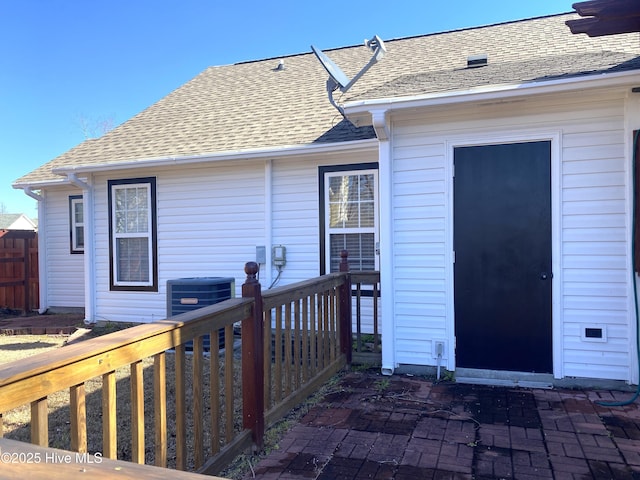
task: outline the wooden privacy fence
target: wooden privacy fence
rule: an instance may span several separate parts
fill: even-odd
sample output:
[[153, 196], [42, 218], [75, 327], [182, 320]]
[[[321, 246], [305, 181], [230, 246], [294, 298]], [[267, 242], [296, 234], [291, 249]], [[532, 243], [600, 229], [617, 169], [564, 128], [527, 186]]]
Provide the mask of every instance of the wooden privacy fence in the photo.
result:
[[[0, 366], [0, 438], [5, 424], [6, 436], [11, 437], [14, 430], [9, 428], [13, 409], [22, 407], [29, 419], [30, 442], [43, 447], [53, 447], [80, 452], [100, 453], [104, 457], [212, 474], [219, 472], [237, 455], [248, 448], [262, 446], [265, 427], [275, 421], [349, 362], [351, 349], [351, 295], [350, 275], [346, 272], [327, 275], [262, 293], [256, 278], [258, 265], [250, 261], [244, 268], [248, 278], [242, 288], [243, 296], [181, 314], [159, 322], [141, 325], [67, 346], [57, 350]], [[49, 399], [58, 394], [68, 395], [68, 411], [60, 413], [49, 408]], [[207, 355], [204, 350], [204, 336], [217, 339], [220, 328], [224, 330], [224, 353], [214, 340]], [[102, 424], [95, 432], [88, 428], [87, 411], [99, 410]], [[234, 338], [234, 325], [240, 324], [241, 340]], [[128, 425], [131, 434], [124, 436], [123, 425]], [[187, 344], [192, 346], [192, 352], [187, 352]], [[24, 465], [27, 478], [29, 465]]]
[[37, 233], [33, 231], [11, 230], [0, 230], [0, 308], [22, 310], [23, 314], [38, 308], [39, 295], [38, 268], [38, 248]]

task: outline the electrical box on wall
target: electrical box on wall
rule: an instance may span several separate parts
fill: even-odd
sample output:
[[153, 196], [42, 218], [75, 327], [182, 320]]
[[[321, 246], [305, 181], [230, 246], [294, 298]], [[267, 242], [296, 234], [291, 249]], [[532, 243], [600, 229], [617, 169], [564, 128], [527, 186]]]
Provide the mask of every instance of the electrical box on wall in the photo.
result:
[[256, 246], [256, 263], [261, 264], [265, 264], [266, 262], [266, 247], [264, 246]]
[[286, 247], [282, 245], [273, 246], [272, 253], [272, 261], [274, 266], [278, 267], [285, 266], [286, 262]]

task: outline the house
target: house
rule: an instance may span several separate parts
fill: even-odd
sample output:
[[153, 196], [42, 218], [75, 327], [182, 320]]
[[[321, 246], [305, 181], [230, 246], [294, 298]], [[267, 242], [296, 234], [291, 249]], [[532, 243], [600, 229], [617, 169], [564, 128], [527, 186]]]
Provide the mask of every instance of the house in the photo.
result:
[[34, 221], [24, 214], [4, 214], [0, 213], [0, 230], [28, 230], [33, 231], [37, 230], [37, 225]]
[[[638, 382], [638, 357], [632, 261], [634, 130], [640, 129], [640, 62], [638, 33], [596, 37], [572, 34], [565, 22], [579, 17], [571, 13], [384, 41], [387, 54], [336, 101], [346, 118], [330, 104], [325, 87], [328, 74], [312, 52], [210, 68], [103, 137], [83, 143], [14, 182], [39, 201], [41, 308], [82, 307], [88, 323], [101, 320], [147, 322], [166, 318], [166, 284], [171, 278], [232, 277], [242, 284], [244, 262], [259, 258], [261, 285], [286, 284], [335, 270], [341, 249], [349, 250], [352, 269], [380, 269], [382, 298], [383, 372], [388, 374], [412, 367], [442, 366], [460, 375], [563, 380], [577, 378]], [[351, 79], [371, 59], [367, 46], [351, 46], [324, 52]]]

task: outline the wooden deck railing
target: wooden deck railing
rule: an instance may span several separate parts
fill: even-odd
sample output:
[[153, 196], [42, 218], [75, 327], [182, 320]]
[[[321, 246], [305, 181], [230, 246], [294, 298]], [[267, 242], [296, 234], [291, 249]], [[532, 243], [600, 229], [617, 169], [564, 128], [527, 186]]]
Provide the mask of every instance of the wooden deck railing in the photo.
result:
[[319, 279], [301, 282], [293, 286], [280, 287], [266, 292], [263, 297], [264, 320], [264, 401], [267, 425], [280, 418], [295, 405], [315, 391], [343, 366], [351, 361], [350, 323], [351, 311], [349, 285], [344, 274], [330, 274]]
[[353, 321], [354, 340], [353, 347], [353, 362], [361, 364], [381, 365], [381, 335], [379, 331], [380, 309], [380, 271], [352, 271], [351, 276], [354, 316]]
[[[351, 360], [351, 287], [349, 273], [337, 273], [263, 292], [256, 278], [258, 265], [250, 261], [245, 267], [247, 279], [242, 289], [243, 298], [232, 299], [150, 324], [141, 325], [64, 347], [55, 351], [0, 366], [0, 412], [6, 413], [25, 404], [30, 406], [30, 442], [43, 447], [55, 447], [78, 452], [98, 452], [104, 457], [212, 474], [218, 473], [234, 456], [252, 446], [262, 447], [265, 426], [277, 420], [294, 405], [314, 391], [331, 375]], [[87, 409], [90, 404], [87, 385], [95, 377], [100, 377], [98, 408], [102, 409], [102, 436], [96, 440], [88, 434]], [[48, 397], [65, 389], [69, 396], [69, 420], [53, 427], [49, 422]], [[218, 342], [211, 341], [211, 351], [207, 359], [203, 346], [203, 336], [218, 338], [219, 328], [225, 331], [224, 355], [219, 351]], [[126, 368], [130, 387], [123, 400], [119, 398], [122, 388], [116, 389], [117, 374]], [[51, 444], [50, 432], [67, 428], [69, 440], [67, 445]], [[241, 323], [241, 347], [234, 349], [234, 327]], [[117, 425], [130, 424], [130, 438], [124, 438]], [[130, 406], [130, 419], [121, 418], [123, 403]], [[185, 345], [192, 341], [193, 354], [187, 354]], [[3, 434], [3, 417], [0, 413], [0, 438]], [[130, 457], [121, 455], [129, 449]]]
[[[204, 447], [201, 428], [206, 422], [201, 403], [204, 393], [202, 336], [225, 328], [228, 334], [235, 322], [247, 321], [251, 316], [253, 301], [249, 299], [234, 299], [152, 324], [141, 325], [1, 366], [0, 371], [0, 412], [6, 412], [26, 404], [30, 404], [30, 442], [42, 446], [50, 446], [48, 397], [62, 390], [69, 390], [69, 445], [51, 445], [79, 452], [99, 452], [106, 458], [116, 459], [121, 448], [118, 443], [123, 442], [131, 453], [128, 459], [138, 463], [145, 463], [145, 433], [152, 431], [152, 456], [154, 465], [167, 467], [169, 463], [183, 471], [187, 466], [187, 421], [192, 425], [193, 464], [196, 469], [202, 466]], [[88, 444], [85, 384], [96, 376], [101, 377], [101, 394], [102, 438]], [[214, 377], [210, 395], [219, 398], [219, 377], [228, 388], [234, 377], [233, 356], [227, 353], [223, 367], [218, 364], [218, 356], [212, 353], [210, 370]], [[116, 374], [123, 366], [129, 370], [130, 393], [124, 402], [130, 404], [130, 419], [125, 419], [118, 413], [123, 404], [117, 401]], [[210, 412], [216, 422], [220, 417], [233, 418], [233, 388], [225, 389], [223, 411]], [[143, 360], [149, 359], [152, 379], [152, 405], [145, 405], [144, 398], [150, 394], [144, 390]], [[227, 431], [221, 434], [214, 421], [211, 444], [214, 451], [219, 450], [220, 438], [231, 440], [233, 423], [226, 423]], [[187, 361], [192, 365], [192, 404], [186, 404]], [[172, 462], [168, 462], [169, 422], [175, 443]], [[123, 440], [118, 430], [119, 425], [128, 424], [132, 437]], [[167, 413], [167, 401], [169, 388], [175, 407], [171, 418]], [[145, 428], [145, 409], [151, 409], [153, 424], [150, 429]], [[193, 339], [194, 354], [187, 359], [185, 344]], [[167, 356], [172, 356], [172, 379], [167, 379]], [[227, 352], [233, 352], [232, 335], [227, 335]], [[65, 427], [63, 422], [50, 431]]]

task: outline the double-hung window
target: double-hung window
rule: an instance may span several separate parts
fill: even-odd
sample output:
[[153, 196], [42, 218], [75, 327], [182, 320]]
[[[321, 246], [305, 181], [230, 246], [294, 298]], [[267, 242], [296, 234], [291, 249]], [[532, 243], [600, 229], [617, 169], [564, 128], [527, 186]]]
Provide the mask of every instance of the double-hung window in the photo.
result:
[[70, 253], [75, 254], [79, 254], [84, 253], [84, 222], [83, 199], [82, 195], [69, 196], [69, 213], [70, 235]]
[[339, 270], [341, 250], [347, 250], [350, 270], [355, 271], [378, 270], [377, 246], [378, 242], [378, 172], [376, 164], [367, 164], [358, 168], [354, 166], [336, 167], [321, 167], [321, 184], [323, 188], [323, 203], [324, 229], [321, 249], [324, 257], [322, 273], [335, 272]]
[[136, 179], [114, 180], [108, 182], [110, 231], [111, 285], [111, 290], [144, 290], [157, 291], [158, 283], [157, 274], [156, 229], [156, 183], [154, 177]]

